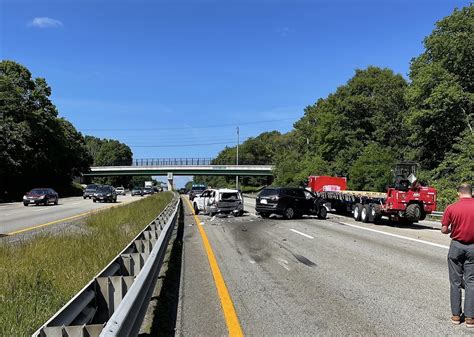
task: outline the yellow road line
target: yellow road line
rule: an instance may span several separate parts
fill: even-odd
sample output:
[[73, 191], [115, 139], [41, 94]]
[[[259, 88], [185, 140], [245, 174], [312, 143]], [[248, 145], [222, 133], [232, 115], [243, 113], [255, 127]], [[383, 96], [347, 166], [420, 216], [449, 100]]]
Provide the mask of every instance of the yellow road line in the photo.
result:
[[[38, 225], [15, 231], [8, 233], [4, 234], [8, 236], [15, 235], [16, 235], [21, 233], [48, 226], [62, 222], [75, 219], [104, 210], [104, 209], [111, 208], [110, 206], [106, 206], [95, 210], [89, 211], [72, 216], [53, 221], [46, 223]], [[122, 206], [132, 202], [137, 201], [135, 200], [132, 201], [124, 202], [118, 205], [113, 205], [116, 206]]]
[[243, 336], [243, 333], [231, 298], [220, 270], [216, 259], [204, 229], [191, 204], [187, 198], [184, 198], [187, 202], [192, 211], [196, 224], [197, 222], [198, 227], [208, 259], [210, 265], [214, 280], [221, 303], [229, 335], [234, 337]]

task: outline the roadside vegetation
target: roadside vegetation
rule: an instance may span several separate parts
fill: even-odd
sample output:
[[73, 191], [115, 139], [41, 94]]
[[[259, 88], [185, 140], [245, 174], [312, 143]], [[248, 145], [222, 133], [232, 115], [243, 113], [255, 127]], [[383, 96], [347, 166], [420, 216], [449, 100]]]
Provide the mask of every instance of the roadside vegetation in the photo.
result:
[[[432, 185], [438, 189], [438, 208], [442, 209], [456, 199], [456, 187], [462, 182], [474, 183], [474, 69], [472, 59], [474, 52], [474, 4], [458, 9], [449, 16], [437, 22], [433, 31], [424, 41], [425, 52], [410, 61], [409, 80], [390, 69], [373, 66], [356, 70], [354, 76], [325, 98], [321, 98], [305, 108], [303, 117], [294, 124], [292, 130], [284, 135], [277, 132], [266, 132], [243, 143], [239, 149], [239, 164], [275, 164], [275, 184], [286, 186], [300, 185], [310, 175], [331, 175], [348, 177], [349, 189], [376, 191], [383, 191], [392, 181], [391, 169], [397, 161], [414, 161], [420, 163], [419, 179], [426, 184]], [[235, 177], [199, 177], [212, 186], [235, 186]], [[235, 163], [236, 147], [226, 147], [217, 156], [216, 163]], [[265, 185], [265, 178], [250, 178], [241, 179], [243, 187]]]
[[83, 287], [119, 253], [147, 224], [157, 216], [171, 200], [173, 193], [168, 192], [157, 194], [127, 205], [115, 207], [91, 215], [84, 219], [83, 233], [72, 233], [65, 231], [58, 234], [43, 234], [16, 244], [0, 243], [0, 336], [23, 336], [30, 335], [42, 324], [58, 310], [76, 293]]

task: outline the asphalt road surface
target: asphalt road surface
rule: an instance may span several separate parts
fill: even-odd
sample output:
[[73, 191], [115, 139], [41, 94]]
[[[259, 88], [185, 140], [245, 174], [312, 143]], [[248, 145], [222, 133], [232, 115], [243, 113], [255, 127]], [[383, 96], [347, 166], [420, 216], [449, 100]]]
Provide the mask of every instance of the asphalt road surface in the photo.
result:
[[[474, 333], [463, 325], [454, 327], [450, 322], [449, 287], [446, 258], [450, 239], [428, 223], [423, 226], [401, 227], [360, 223], [348, 218], [329, 215], [327, 220], [308, 218], [290, 221], [276, 218], [262, 219], [254, 215], [254, 200], [248, 198], [245, 203], [248, 214], [241, 217], [211, 218], [205, 215], [198, 216], [212, 248], [244, 335], [255, 336], [363, 335], [458, 335]], [[208, 259], [200, 232], [186, 201], [186, 210], [180, 306], [177, 330], [183, 336], [219, 336], [228, 334], [228, 320]]]
[[117, 203], [95, 203], [90, 199], [84, 199], [80, 197], [60, 198], [58, 205], [38, 206], [32, 205], [25, 207], [22, 202], [16, 203], [6, 203], [0, 204], [0, 235], [11, 235], [24, 232], [45, 225], [44, 227], [64, 221], [76, 219], [82, 215], [92, 211], [131, 202], [142, 197], [133, 197], [127, 195], [117, 197]]

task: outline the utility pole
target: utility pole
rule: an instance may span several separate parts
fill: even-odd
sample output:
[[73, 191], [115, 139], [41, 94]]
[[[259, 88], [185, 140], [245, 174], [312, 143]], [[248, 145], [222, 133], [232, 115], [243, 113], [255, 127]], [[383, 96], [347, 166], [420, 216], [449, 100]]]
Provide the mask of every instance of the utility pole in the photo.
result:
[[[239, 163], [239, 128], [238, 125], [236, 129], [237, 133], [237, 140], [236, 157], [236, 164], [238, 167]], [[238, 191], [239, 187], [239, 177], [237, 174], [236, 179], [236, 188]]]

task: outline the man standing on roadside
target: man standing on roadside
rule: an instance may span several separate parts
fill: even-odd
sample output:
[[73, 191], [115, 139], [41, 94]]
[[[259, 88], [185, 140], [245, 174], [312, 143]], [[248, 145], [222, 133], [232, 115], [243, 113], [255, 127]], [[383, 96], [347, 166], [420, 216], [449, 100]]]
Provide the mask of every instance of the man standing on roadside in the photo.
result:
[[472, 186], [469, 184], [462, 184], [458, 189], [459, 200], [447, 207], [443, 215], [441, 233], [446, 234], [451, 233], [451, 242], [448, 254], [448, 265], [450, 285], [450, 298], [452, 314], [451, 322], [454, 324], [460, 324], [462, 315], [461, 302], [461, 289], [463, 284], [465, 284], [465, 296], [464, 311], [466, 327], [470, 328], [474, 327], [474, 199], [472, 196]]

